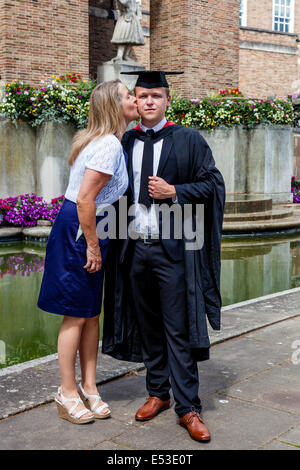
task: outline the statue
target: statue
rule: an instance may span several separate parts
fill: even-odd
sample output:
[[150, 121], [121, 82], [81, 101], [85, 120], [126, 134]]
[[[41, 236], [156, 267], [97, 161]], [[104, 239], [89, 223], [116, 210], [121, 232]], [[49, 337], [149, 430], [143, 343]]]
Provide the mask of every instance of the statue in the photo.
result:
[[130, 59], [129, 55], [132, 46], [137, 45], [145, 45], [145, 41], [141, 25], [141, 19], [142, 15], [140, 3], [136, 0], [117, 0], [119, 14], [111, 42], [118, 45], [117, 55], [112, 61], [129, 61]]
[[116, 57], [107, 62], [105, 62], [97, 67], [97, 83], [119, 79], [128, 87], [132, 89], [136, 81], [136, 77], [132, 75], [128, 76], [120, 73], [131, 71], [142, 70], [145, 68], [139, 63], [130, 57], [131, 46], [145, 45], [145, 41], [141, 25], [141, 20], [142, 14], [140, 2], [139, 0], [116, 0], [119, 12], [118, 19], [116, 24], [111, 42], [118, 46], [117, 54]]

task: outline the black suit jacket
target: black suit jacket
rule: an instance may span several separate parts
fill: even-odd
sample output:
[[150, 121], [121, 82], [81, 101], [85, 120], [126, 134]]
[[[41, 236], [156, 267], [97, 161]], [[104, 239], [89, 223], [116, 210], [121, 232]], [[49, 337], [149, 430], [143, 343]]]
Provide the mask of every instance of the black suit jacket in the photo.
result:
[[[177, 160], [175, 153], [172, 132], [171, 132], [164, 137], [162, 149], [156, 176], [163, 178], [168, 184], [174, 185], [179, 183], [179, 176]], [[184, 245], [182, 239], [175, 239], [174, 234], [175, 230], [174, 221], [174, 212], [170, 210], [170, 225], [167, 218], [164, 222], [170, 227], [166, 227], [170, 232], [170, 236], [167, 238], [164, 237], [163, 226], [163, 220], [162, 213], [159, 214], [159, 232], [162, 245], [167, 256], [174, 261], [184, 260]], [[135, 137], [133, 133], [128, 132], [124, 137], [122, 141], [122, 144], [128, 156], [129, 189], [126, 195], [127, 195], [129, 204], [134, 204], [134, 198], [132, 156]], [[169, 206], [173, 206], [174, 202], [170, 199], [156, 200], [153, 202], [158, 205], [166, 204]], [[130, 243], [129, 237], [124, 243], [122, 251], [122, 261], [126, 256], [126, 252]], [[172, 131], [180, 127], [176, 125], [172, 127]], [[132, 222], [132, 216], [128, 222]]]

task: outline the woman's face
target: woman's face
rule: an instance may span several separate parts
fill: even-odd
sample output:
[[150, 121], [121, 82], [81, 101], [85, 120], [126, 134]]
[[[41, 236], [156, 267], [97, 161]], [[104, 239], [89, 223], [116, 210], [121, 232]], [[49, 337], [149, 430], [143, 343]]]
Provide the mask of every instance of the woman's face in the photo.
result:
[[131, 95], [125, 85], [121, 84], [119, 86], [120, 94], [122, 98], [122, 105], [123, 115], [127, 124], [128, 125], [131, 121], [139, 119], [139, 115], [138, 113], [136, 100], [135, 96]]

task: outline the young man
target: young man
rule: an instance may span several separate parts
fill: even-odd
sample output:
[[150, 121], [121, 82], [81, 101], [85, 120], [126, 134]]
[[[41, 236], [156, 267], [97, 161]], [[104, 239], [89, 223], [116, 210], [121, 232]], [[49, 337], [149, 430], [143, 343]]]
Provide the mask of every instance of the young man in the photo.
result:
[[[146, 385], [149, 395], [148, 401], [136, 412], [136, 421], [148, 421], [170, 406], [170, 388], [172, 387], [179, 424], [187, 428], [192, 438], [199, 441], [210, 441], [210, 433], [200, 416], [201, 404], [198, 394], [199, 385], [197, 361], [208, 359], [210, 346], [207, 329], [206, 316], [214, 329], [220, 329], [220, 254], [221, 236], [225, 199], [224, 181], [216, 167], [209, 147], [198, 131], [167, 122], [165, 112], [170, 103], [169, 88], [164, 72], [140, 71], [135, 90], [141, 121], [137, 127], [125, 134], [122, 143], [128, 155], [128, 167], [130, 186], [127, 194], [129, 204], [134, 204], [134, 216], [129, 219], [129, 224], [136, 223], [126, 240], [116, 242], [107, 260], [103, 352], [124, 360], [144, 362], [147, 370]], [[202, 236], [191, 247], [187, 240], [185, 224], [188, 218], [181, 217], [182, 236], [178, 236], [176, 229], [178, 217], [189, 206], [194, 231], [197, 232], [198, 212], [200, 205], [204, 205], [204, 226]], [[171, 209], [167, 218], [156, 211], [161, 204]], [[170, 232], [165, 236], [166, 223]]]

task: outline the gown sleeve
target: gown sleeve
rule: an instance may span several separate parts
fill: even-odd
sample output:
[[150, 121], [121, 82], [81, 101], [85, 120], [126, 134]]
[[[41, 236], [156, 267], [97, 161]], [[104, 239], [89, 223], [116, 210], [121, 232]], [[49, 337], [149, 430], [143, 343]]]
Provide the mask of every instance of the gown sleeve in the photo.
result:
[[215, 166], [215, 162], [210, 148], [207, 143], [200, 134], [193, 134], [193, 145], [196, 151], [192, 152], [192, 166], [193, 170], [191, 174], [192, 178], [192, 182], [188, 182], [181, 184], [175, 184], [177, 200], [180, 205], [196, 203], [205, 203], [211, 200], [214, 196], [214, 181], [220, 177], [220, 172]]

